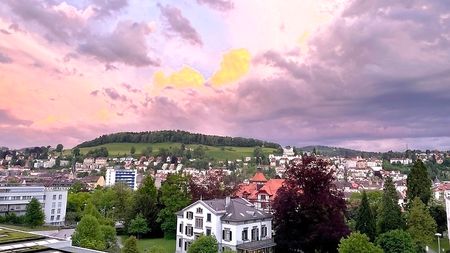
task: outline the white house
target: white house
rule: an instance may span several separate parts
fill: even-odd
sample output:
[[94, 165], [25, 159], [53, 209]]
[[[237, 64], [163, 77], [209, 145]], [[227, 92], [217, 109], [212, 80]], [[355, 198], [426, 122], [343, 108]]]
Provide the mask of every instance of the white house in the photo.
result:
[[239, 253], [252, 253], [256, 252], [267, 253], [272, 253], [275, 244], [272, 238], [272, 215], [256, 209], [251, 203], [244, 199], [240, 198], [231, 199], [228, 197], [225, 199], [200, 200], [190, 205], [177, 213], [177, 230], [176, 253], [186, 253], [190, 244], [201, 235], [212, 235], [217, 239], [220, 253], [226, 249], [230, 249]]
[[51, 225], [63, 225], [65, 220], [67, 201], [68, 187], [58, 186], [52, 186], [48, 187], [42, 186], [0, 186], [0, 215], [4, 215], [8, 213], [14, 213], [19, 216], [25, 214], [27, 205], [31, 200], [32, 198], [36, 198], [40, 202], [45, 215], [45, 223]]

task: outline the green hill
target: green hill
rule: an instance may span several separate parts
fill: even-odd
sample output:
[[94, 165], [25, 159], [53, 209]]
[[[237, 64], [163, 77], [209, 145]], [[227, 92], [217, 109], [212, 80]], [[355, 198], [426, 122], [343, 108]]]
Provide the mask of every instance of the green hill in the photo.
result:
[[[135, 155], [139, 155], [145, 148], [150, 147], [152, 148], [152, 154], [157, 155], [162, 148], [169, 150], [176, 148], [180, 148], [183, 143], [166, 142], [164, 143], [111, 143], [90, 147], [86, 147], [80, 148], [80, 153], [84, 155], [91, 150], [98, 149], [102, 147], [108, 148], [107, 149], [110, 157], [126, 156], [130, 154], [131, 147], [134, 147], [136, 151]], [[209, 158], [217, 160], [233, 160], [240, 159], [247, 156], [253, 156], [254, 147], [215, 146], [202, 145], [204, 147], [206, 155]], [[273, 153], [278, 149], [272, 148], [263, 148], [263, 152], [268, 155]], [[184, 146], [187, 149], [194, 149], [200, 145], [198, 144], [189, 144]], [[65, 151], [70, 153], [70, 150]]]
[[371, 157], [381, 157], [381, 153], [375, 152], [371, 152], [356, 150], [344, 148], [336, 147], [323, 146], [317, 145], [319, 146], [307, 146], [300, 148], [297, 149], [300, 153], [305, 152], [311, 152], [315, 151], [322, 155], [329, 156], [352, 157], [360, 156]]

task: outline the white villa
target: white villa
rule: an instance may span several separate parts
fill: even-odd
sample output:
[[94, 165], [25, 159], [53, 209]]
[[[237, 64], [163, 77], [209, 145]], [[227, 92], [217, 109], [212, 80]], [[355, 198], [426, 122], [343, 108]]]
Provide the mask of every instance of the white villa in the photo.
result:
[[244, 199], [240, 198], [231, 199], [228, 197], [225, 199], [200, 200], [190, 205], [177, 213], [177, 228], [176, 253], [186, 253], [190, 244], [201, 235], [212, 235], [217, 239], [219, 247], [219, 252], [223, 252], [226, 248], [239, 253], [272, 253], [275, 244], [272, 238], [272, 215], [256, 209], [251, 203]]

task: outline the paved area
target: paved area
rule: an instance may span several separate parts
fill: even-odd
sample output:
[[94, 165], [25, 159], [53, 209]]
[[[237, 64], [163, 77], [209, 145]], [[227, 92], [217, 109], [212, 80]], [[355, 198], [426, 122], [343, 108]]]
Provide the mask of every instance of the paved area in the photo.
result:
[[70, 239], [73, 233], [74, 233], [74, 229], [60, 229], [62, 230], [58, 230], [40, 231], [33, 231], [33, 233], [39, 234], [41, 235], [53, 237], [61, 239]]

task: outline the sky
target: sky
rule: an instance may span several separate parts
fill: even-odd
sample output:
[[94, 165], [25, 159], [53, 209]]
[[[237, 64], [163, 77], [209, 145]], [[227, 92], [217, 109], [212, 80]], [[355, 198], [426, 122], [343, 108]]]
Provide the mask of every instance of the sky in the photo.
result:
[[450, 150], [450, 2], [440, 0], [302, 0], [170, 0], [166, 1], [138, 0], [35, 0], [1, 0], [0, 5], [0, 145], [14, 148], [62, 144], [69, 147], [104, 134], [122, 131], [143, 131], [177, 129], [209, 134], [258, 138], [286, 145], [328, 145], [373, 151], [402, 150], [409, 148]]

